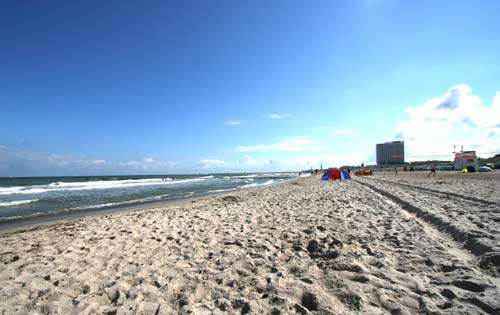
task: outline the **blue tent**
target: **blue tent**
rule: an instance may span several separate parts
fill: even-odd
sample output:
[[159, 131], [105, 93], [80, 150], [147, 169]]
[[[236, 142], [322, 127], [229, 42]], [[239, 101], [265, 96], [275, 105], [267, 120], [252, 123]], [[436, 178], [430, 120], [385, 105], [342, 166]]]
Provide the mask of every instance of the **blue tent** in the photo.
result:
[[349, 180], [351, 179], [350, 175], [347, 170], [343, 169], [341, 171], [341, 180]]

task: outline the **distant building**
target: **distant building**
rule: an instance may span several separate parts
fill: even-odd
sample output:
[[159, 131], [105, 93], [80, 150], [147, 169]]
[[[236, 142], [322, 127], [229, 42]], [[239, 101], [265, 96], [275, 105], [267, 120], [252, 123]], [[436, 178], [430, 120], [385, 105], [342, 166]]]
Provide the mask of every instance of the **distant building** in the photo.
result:
[[475, 151], [463, 151], [461, 152], [456, 152], [455, 155], [455, 170], [461, 170], [464, 168], [470, 166], [475, 168], [473, 169], [477, 169], [478, 165], [476, 153]]
[[396, 165], [405, 163], [404, 154], [404, 141], [393, 141], [391, 142], [382, 143], [376, 145], [376, 155], [377, 165], [381, 166], [384, 165]]

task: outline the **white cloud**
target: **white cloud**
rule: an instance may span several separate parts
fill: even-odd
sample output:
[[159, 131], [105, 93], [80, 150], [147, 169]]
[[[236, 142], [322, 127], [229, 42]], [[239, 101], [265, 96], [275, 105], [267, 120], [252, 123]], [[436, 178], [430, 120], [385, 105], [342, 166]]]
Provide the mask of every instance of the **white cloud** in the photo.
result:
[[224, 124], [232, 126], [240, 125], [243, 123], [239, 120], [229, 120], [224, 122], [226, 123]]
[[74, 156], [65, 154], [59, 154], [34, 151], [14, 145], [8, 147], [0, 148], [1, 152], [0, 157], [0, 176], [30, 176], [83, 175], [118, 174], [145, 173], [157, 173], [170, 171], [177, 163], [169, 161], [159, 160], [148, 157], [139, 160], [121, 161], [108, 161], [104, 159]]
[[254, 166], [258, 165], [258, 162], [256, 160], [249, 156], [244, 156], [241, 160], [241, 164], [245, 165], [246, 166]]
[[361, 163], [368, 164], [373, 163], [369, 153], [365, 152], [348, 152], [350, 153], [330, 154], [321, 154], [298, 157], [298, 158], [280, 161], [281, 164], [287, 165], [289, 169], [298, 170], [309, 169], [310, 167], [317, 168], [321, 166], [324, 168], [333, 167], [338, 167], [346, 165], [360, 165]]
[[405, 110], [408, 117], [397, 125], [396, 138], [405, 140], [406, 154], [408, 160], [417, 160], [427, 158], [445, 159], [450, 160], [452, 156], [453, 145], [463, 145], [465, 150], [476, 150], [480, 156], [487, 157], [496, 153], [500, 152], [500, 92], [496, 93], [491, 105], [487, 106], [478, 96], [472, 94], [472, 89], [466, 85], [456, 85], [449, 88], [447, 92], [443, 95], [429, 100], [419, 107], [409, 107]]
[[198, 162], [203, 169], [208, 170], [212, 170], [224, 168], [231, 166], [229, 165], [231, 164], [223, 160], [217, 159], [204, 158]]
[[132, 160], [131, 161], [121, 162], [118, 164], [121, 166], [123, 166], [128, 167], [126, 166], [136, 167], [141, 165], [141, 162], [140, 161]]
[[271, 144], [259, 144], [251, 146], [237, 146], [236, 149], [237, 152], [243, 152], [247, 153], [254, 152], [302, 152], [321, 151], [322, 147], [321, 143], [311, 138], [307, 137], [292, 137], [283, 140], [277, 143]]
[[288, 161], [271, 158], [266, 158], [254, 159], [253, 157], [246, 155], [241, 158], [234, 161], [227, 161], [215, 158], [205, 158], [199, 161], [199, 166], [205, 171], [220, 171], [229, 172], [252, 171], [273, 171], [288, 170]]
[[334, 129], [331, 134], [334, 136], [344, 136], [353, 135], [357, 134], [357, 130], [353, 129]]
[[292, 116], [289, 114], [272, 114], [267, 116], [270, 118], [275, 119], [284, 119], [289, 118]]
[[144, 172], [142, 171], [149, 172], [163, 172], [170, 171], [177, 163], [172, 161], [162, 160], [155, 159], [151, 157], [146, 157], [139, 160], [131, 160], [123, 162], [119, 162], [116, 169], [126, 171], [131, 171], [135, 172], [139, 171]]
[[5, 147], [0, 157], [0, 162], [1, 168], [0, 176], [26, 176], [57, 175], [81, 174], [101, 171], [103, 166], [107, 162], [102, 159], [91, 159], [84, 157], [77, 157], [69, 155], [40, 152], [32, 151], [19, 146], [13, 146]]
[[339, 155], [327, 154], [310, 155], [294, 158], [276, 158], [272, 157], [256, 158], [246, 155], [239, 159], [234, 161], [227, 161], [214, 158], [208, 159], [202, 159], [199, 164], [203, 170], [208, 171], [259, 171], [300, 171], [311, 167], [318, 168], [322, 165], [325, 168], [333, 166], [353, 165], [354, 164], [358, 165], [362, 163], [368, 164], [374, 162], [369, 159], [369, 154], [359, 154], [353, 153], [351, 154], [343, 154]]

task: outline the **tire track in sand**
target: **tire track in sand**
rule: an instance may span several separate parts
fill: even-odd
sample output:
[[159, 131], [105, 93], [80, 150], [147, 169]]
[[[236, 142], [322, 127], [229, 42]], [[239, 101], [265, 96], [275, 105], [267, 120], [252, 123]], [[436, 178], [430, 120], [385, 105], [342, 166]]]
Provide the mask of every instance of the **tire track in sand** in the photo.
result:
[[500, 205], [500, 203], [488, 200], [456, 193], [452, 192], [443, 191], [435, 189], [424, 187], [418, 186], [402, 183], [386, 180], [378, 178], [377, 179], [365, 178], [372, 181], [384, 182], [412, 189], [416, 189], [420, 190], [424, 192], [436, 194], [449, 198], [451, 197], [459, 199], [463, 201], [472, 202], [470, 201], [482, 204], [498, 206]]
[[[455, 296], [455, 293], [451, 294], [452, 299], [458, 298], [462, 302], [474, 305], [487, 314], [498, 314], [500, 310], [500, 303], [496, 300], [484, 301], [481, 287], [498, 292], [493, 295], [500, 294], [500, 279], [495, 274], [491, 274], [491, 270], [484, 270], [477, 256], [457, 245], [455, 240], [446, 233], [443, 233], [431, 223], [421, 219], [417, 213], [410, 211], [402, 205], [400, 199], [381, 189], [376, 188], [358, 180], [354, 180], [368, 191], [375, 192], [382, 201], [396, 209], [400, 209], [391, 221], [400, 222], [399, 230], [407, 231], [414, 230], [411, 226], [416, 223], [423, 235], [411, 237], [417, 242], [416, 246], [417, 252], [425, 257], [426, 249], [431, 243], [439, 244], [427, 258], [426, 263], [430, 268], [426, 276], [433, 280], [429, 283], [437, 288], [441, 287], [441, 295], [448, 297], [448, 293], [457, 291], [448, 291], [454, 287], [462, 289], [461, 296]], [[396, 253], [404, 253], [409, 244], [397, 241], [395, 245], [400, 248]], [[447, 309], [446, 303], [439, 306], [441, 311], [455, 313], [456, 310]], [[450, 265], [439, 260], [448, 257]], [[387, 240], [391, 241], [390, 234]], [[420, 309], [425, 313], [427, 311]], [[399, 216], [402, 220], [397, 219]]]
[[377, 187], [363, 179], [356, 179], [355, 181], [390, 199], [398, 204], [406, 211], [414, 214], [419, 218], [432, 225], [434, 228], [451, 236], [453, 240], [479, 258], [480, 265], [483, 269], [496, 276], [500, 275], [500, 235], [499, 233], [500, 227], [497, 220], [492, 220], [492, 215], [497, 219], [499, 217], [489, 209], [485, 209], [484, 206], [479, 206], [470, 201], [465, 212], [464, 209], [464, 204], [453, 202], [453, 198], [444, 199], [436, 196], [431, 193], [425, 193], [420, 189], [411, 189], [398, 187], [397, 183], [387, 181], [371, 179], [368, 181], [377, 183]]

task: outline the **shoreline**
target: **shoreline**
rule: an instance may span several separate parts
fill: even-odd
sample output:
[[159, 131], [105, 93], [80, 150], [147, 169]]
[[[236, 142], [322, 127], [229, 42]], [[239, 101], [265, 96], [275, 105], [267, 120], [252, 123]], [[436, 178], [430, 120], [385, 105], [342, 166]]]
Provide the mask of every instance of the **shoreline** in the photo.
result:
[[158, 207], [167, 206], [180, 202], [188, 202], [191, 200], [201, 199], [207, 196], [199, 196], [195, 197], [188, 197], [176, 199], [160, 201], [151, 201], [132, 205], [112, 207], [106, 208], [64, 212], [45, 214], [14, 219], [0, 222], [0, 235], [8, 233], [16, 233], [31, 230], [43, 226], [47, 226], [66, 221], [75, 220], [91, 216], [108, 215], [119, 213], [131, 212], [150, 209]]
[[[238, 188], [220, 192], [208, 192], [195, 196], [182, 197], [165, 200], [144, 202], [135, 204], [125, 205], [106, 207], [98, 209], [91, 209], [75, 211], [64, 211], [56, 213], [49, 213], [12, 219], [4, 221], [0, 220], [0, 235], [11, 233], [17, 233], [67, 221], [93, 216], [108, 215], [125, 212], [131, 212], [140, 211], [162, 207], [167, 207], [189, 202], [201, 200], [205, 198], [209, 198], [221, 196], [235, 191], [257, 189], [267, 186], [258, 186], [256, 187]], [[297, 178], [288, 179], [268, 186], [278, 185], [297, 180]]]

